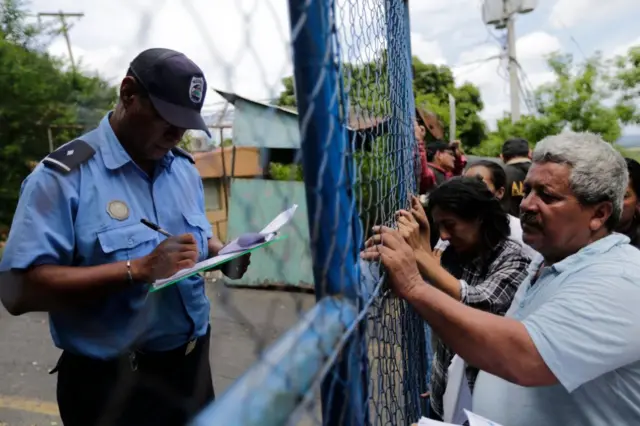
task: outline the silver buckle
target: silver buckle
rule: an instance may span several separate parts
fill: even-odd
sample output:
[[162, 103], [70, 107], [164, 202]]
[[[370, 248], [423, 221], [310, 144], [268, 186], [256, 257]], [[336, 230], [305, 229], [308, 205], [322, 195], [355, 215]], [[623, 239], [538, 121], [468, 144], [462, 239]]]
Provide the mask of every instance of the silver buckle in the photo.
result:
[[190, 354], [194, 349], [196, 345], [197, 341], [197, 339], [194, 339], [189, 342], [188, 343], [186, 346], [185, 356]]
[[138, 368], [138, 364], [136, 354], [135, 352], [131, 352], [129, 355], [129, 359], [130, 365], [132, 371], [136, 371]]

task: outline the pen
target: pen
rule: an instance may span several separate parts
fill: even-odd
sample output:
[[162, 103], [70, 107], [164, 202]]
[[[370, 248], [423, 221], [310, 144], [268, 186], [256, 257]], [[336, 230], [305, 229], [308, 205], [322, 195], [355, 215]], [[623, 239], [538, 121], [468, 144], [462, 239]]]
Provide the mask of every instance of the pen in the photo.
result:
[[167, 237], [173, 237], [170, 233], [163, 229], [158, 225], [144, 218], [140, 220], [141, 223], [153, 230], [154, 230]]
[[[172, 234], [162, 228], [158, 225], [144, 218], [143, 217], [140, 221], [140, 222], [151, 229], [167, 237], [167, 238], [172, 237]], [[200, 273], [197, 274], [200, 275]]]

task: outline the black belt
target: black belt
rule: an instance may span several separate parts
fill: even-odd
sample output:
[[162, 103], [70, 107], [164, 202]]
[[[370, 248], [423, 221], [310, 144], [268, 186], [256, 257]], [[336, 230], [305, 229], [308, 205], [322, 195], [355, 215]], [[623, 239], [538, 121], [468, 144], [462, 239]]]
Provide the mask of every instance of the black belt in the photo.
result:
[[56, 365], [48, 374], [53, 374], [59, 371], [60, 365], [64, 358], [70, 361], [84, 364], [88, 367], [94, 366], [100, 368], [104, 368], [111, 365], [115, 366], [125, 362], [127, 357], [132, 371], [136, 371], [140, 362], [150, 361], [151, 362], [160, 362], [165, 361], [167, 362], [188, 356], [199, 344], [208, 337], [205, 335], [191, 340], [177, 348], [171, 350], [158, 352], [152, 352], [136, 350], [131, 351], [118, 357], [104, 360], [64, 351], [60, 357]]
[[177, 348], [171, 350], [158, 352], [150, 352], [137, 350], [130, 352], [128, 356], [131, 367], [134, 372], [137, 368], [138, 362], [147, 359], [151, 361], [159, 362], [163, 360], [163, 359], [169, 362], [178, 358], [186, 357], [197, 347], [198, 343], [206, 338], [206, 335], [191, 340], [185, 344]]

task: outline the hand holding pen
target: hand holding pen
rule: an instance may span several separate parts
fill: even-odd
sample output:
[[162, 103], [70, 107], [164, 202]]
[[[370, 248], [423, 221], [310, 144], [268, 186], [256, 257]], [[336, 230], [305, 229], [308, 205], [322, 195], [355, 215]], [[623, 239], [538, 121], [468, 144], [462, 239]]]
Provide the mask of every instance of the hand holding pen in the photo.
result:
[[187, 269], [193, 267], [197, 261], [198, 257], [198, 247], [195, 237], [190, 233], [174, 236], [159, 226], [145, 219], [141, 219], [141, 223], [167, 237], [148, 255], [141, 258], [137, 259], [131, 263], [132, 268], [132, 272], [135, 278], [148, 283], [152, 283], [159, 279], [168, 278], [183, 269]]
[[140, 220], [142, 224], [143, 224], [153, 230], [158, 232], [168, 238], [173, 236], [169, 233], [169, 232], [165, 230], [158, 225], [144, 218]]

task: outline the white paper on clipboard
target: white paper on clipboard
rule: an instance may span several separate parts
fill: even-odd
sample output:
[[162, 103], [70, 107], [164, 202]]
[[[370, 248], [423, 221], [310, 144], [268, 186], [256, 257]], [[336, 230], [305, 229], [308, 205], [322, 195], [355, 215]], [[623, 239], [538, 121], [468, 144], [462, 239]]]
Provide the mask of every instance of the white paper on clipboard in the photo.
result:
[[166, 286], [166, 284], [174, 282], [182, 277], [185, 277], [219, 264], [235, 256], [239, 253], [261, 246], [275, 239], [278, 231], [292, 219], [298, 206], [294, 205], [276, 216], [260, 233], [264, 237], [260, 240], [255, 240], [246, 245], [238, 243], [241, 237], [235, 239], [226, 245], [217, 256], [198, 263], [191, 268], [179, 271], [172, 276], [165, 279], [158, 280], [152, 284], [154, 288], [160, 288]]

